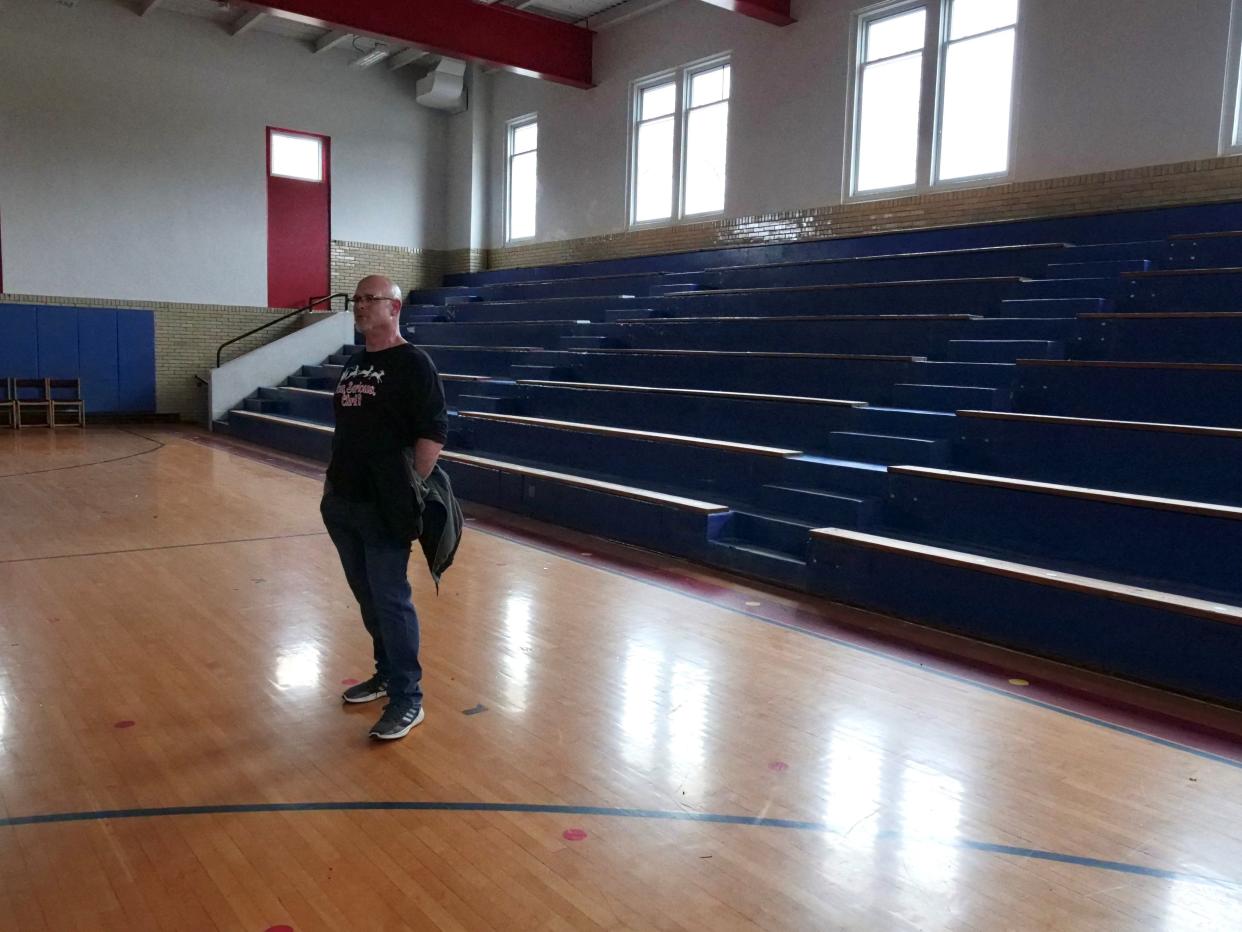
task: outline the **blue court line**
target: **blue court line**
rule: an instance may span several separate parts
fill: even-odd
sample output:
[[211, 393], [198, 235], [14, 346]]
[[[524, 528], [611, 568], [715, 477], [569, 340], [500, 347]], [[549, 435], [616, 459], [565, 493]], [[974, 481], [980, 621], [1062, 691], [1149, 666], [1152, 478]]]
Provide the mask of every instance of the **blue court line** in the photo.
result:
[[[1237, 769], [1242, 769], [1242, 761], [1144, 732], [1041, 700], [1017, 694], [963, 675], [944, 670], [835, 636], [765, 617], [747, 609], [728, 605], [660, 581], [647, 579], [627, 571], [581, 558], [532, 541], [475, 525], [470, 530], [534, 549], [540, 552], [665, 591], [779, 628], [818, 639], [857, 652], [991, 693], [995, 695], [1030, 705], [1132, 737]], [[849, 607], [870, 614], [881, 614], [866, 610]]]
[[[389, 811], [534, 813], [723, 824], [813, 832], [841, 836], [841, 832], [821, 822], [755, 817], [737, 815], [626, 808], [539, 804], [472, 802], [395, 801], [348, 801], [342, 802], [270, 803], [149, 808], [87, 811], [0, 818], [0, 828], [30, 825], [176, 816], [298, 812]], [[950, 840], [912, 838], [915, 843], [929, 843], [951, 848], [1068, 864], [1093, 869], [1179, 882], [1185, 882], [1242, 892], [1242, 882], [1222, 878], [1043, 850], [966, 839]], [[901, 832], [887, 831], [878, 834], [879, 839], [893, 841], [905, 839]]]

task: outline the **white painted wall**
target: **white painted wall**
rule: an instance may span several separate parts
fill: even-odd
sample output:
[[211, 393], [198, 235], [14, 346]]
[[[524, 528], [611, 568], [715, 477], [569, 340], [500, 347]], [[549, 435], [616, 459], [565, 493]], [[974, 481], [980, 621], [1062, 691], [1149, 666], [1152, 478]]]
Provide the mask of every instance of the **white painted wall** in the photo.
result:
[[332, 138], [332, 238], [402, 246], [446, 248], [444, 188], [448, 117], [415, 104], [416, 69], [347, 69], [345, 50], [313, 55], [305, 42], [256, 30], [234, 37], [212, 21], [160, 9], [140, 18], [124, 0], [82, 0], [72, 9], [47, 0], [5, 0], [0, 6], [0, 230], [5, 290], [14, 293], [258, 305], [267, 303], [265, 128], [270, 125], [325, 134]]
[[[842, 200], [851, 13], [869, 5], [865, 0], [793, 0], [797, 24], [779, 29], [695, 0], [680, 0], [596, 35], [595, 89], [581, 91], [502, 73], [493, 75], [490, 246], [503, 245], [504, 121], [535, 110], [540, 114], [539, 241], [613, 233], [626, 229], [625, 197], [629, 83], [637, 78], [723, 52], [733, 55], [733, 84], [726, 217], [831, 204]], [[1012, 180], [1030, 180], [1217, 156], [1231, 0], [1022, 0]], [[456, 160], [448, 168], [455, 175], [469, 169]]]
[[338, 312], [324, 315], [296, 331], [212, 369], [208, 376], [209, 426], [260, 387], [276, 385], [292, 372], [296, 372], [309, 359], [323, 359], [354, 340], [354, 326], [352, 313]]

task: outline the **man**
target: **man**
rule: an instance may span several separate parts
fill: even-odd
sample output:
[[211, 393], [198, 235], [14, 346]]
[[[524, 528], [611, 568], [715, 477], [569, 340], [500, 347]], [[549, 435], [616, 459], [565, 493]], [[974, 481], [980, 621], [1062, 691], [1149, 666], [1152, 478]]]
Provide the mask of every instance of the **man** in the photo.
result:
[[348, 703], [368, 702], [387, 695], [388, 703], [369, 735], [380, 740], [400, 739], [423, 720], [418, 616], [412, 603], [407, 567], [411, 549], [409, 537], [395, 533], [384, 515], [394, 487], [380, 480], [376, 465], [412, 453], [413, 470], [421, 481], [431, 475], [447, 435], [447, 413], [440, 379], [429, 357], [402, 338], [398, 324], [403, 294], [393, 282], [381, 275], [362, 278], [352, 299], [355, 327], [365, 340], [365, 350], [353, 356], [345, 366], [334, 394], [335, 430], [321, 513], [374, 646], [375, 672], [369, 679], [346, 690], [341, 698]]

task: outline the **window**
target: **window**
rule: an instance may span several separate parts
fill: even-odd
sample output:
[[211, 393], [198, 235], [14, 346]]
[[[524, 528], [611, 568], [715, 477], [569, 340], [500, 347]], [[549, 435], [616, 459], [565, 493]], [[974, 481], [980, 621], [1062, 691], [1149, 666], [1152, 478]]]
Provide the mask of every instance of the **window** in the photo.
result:
[[1226, 60], [1226, 72], [1223, 110], [1220, 135], [1220, 152], [1224, 154], [1242, 151], [1242, 80], [1239, 63], [1242, 58], [1242, 0], [1233, 0]]
[[323, 141], [321, 137], [270, 130], [270, 174], [274, 176], [306, 181], [319, 182], [323, 181], [324, 170]]
[[637, 224], [704, 215], [723, 211], [725, 204], [728, 117], [731, 76], [730, 64], [718, 61], [688, 66], [673, 73], [646, 80], [635, 85], [631, 180], [631, 221]]
[[940, 184], [1003, 176], [1008, 172], [1018, 9], [1018, 0], [928, 0], [887, 5], [858, 15], [851, 160], [850, 195], [890, 194], [921, 190]]
[[532, 238], [536, 233], [538, 124], [535, 117], [528, 116], [509, 122], [507, 136], [507, 181], [506, 240], [511, 241]]

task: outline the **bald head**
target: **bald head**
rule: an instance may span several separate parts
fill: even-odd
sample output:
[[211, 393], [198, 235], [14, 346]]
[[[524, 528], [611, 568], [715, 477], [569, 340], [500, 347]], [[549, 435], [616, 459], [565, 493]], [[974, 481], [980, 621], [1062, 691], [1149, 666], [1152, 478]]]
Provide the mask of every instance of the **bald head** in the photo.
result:
[[377, 275], [363, 277], [358, 283], [353, 299], [353, 311], [356, 330], [364, 335], [368, 349], [377, 350], [405, 342], [400, 333], [399, 321], [403, 298], [401, 289], [388, 277]]
[[371, 275], [365, 277], [358, 282], [355, 295], [366, 295], [387, 297], [398, 301], [402, 301], [402, 291], [392, 280], [384, 276], [376, 275]]

